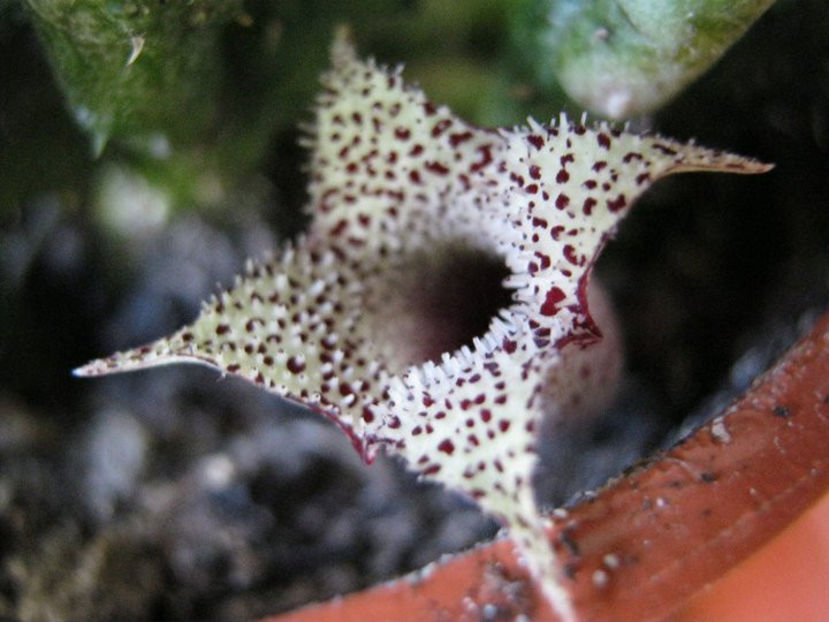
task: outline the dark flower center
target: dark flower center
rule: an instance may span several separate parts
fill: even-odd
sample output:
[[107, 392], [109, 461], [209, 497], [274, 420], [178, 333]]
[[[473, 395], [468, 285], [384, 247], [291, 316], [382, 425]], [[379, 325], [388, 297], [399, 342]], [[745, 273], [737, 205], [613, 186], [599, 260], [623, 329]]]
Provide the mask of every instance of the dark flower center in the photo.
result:
[[511, 292], [502, 285], [509, 272], [502, 259], [493, 254], [459, 244], [448, 245], [410, 256], [399, 270], [390, 270], [388, 288], [384, 288], [389, 295], [388, 300], [378, 300], [381, 331], [379, 335], [394, 352], [393, 358], [406, 365], [419, 364], [429, 360], [438, 362], [443, 352], [453, 352], [465, 344], [471, 347], [473, 338], [484, 334], [498, 311], [511, 305]]

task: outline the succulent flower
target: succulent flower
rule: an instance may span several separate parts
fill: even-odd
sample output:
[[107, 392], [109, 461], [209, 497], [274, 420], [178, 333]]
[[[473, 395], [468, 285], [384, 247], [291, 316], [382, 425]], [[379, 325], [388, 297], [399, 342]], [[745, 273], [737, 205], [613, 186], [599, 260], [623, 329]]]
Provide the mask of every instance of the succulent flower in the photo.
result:
[[202, 363], [244, 378], [271, 392], [307, 405], [335, 421], [369, 462], [381, 446], [423, 476], [467, 494], [510, 529], [518, 549], [555, 609], [566, 619], [572, 618], [568, 595], [544, 533], [545, 524], [534, 498], [531, 477], [536, 463], [535, 438], [542, 417], [557, 413], [600, 390], [616, 353], [601, 346], [600, 320], [590, 313], [589, 274], [598, 254], [636, 198], [656, 180], [670, 173], [703, 170], [758, 174], [770, 168], [756, 161], [654, 136], [639, 136], [602, 124], [593, 128], [561, 118], [549, 126], [530, 120], [528, 127], [502, 131], [475, 127], [430, 102], [422, 92], [403, 83], [400, 72], [361, 61], [342, 35], [333, 44], [331, 72], [326, 73], [308, 143], [311, 149], [310, 231], [267, 262], [253, 263], [231, 289], [205, 304], [199, 319], [165, 339], [91, 363], [75, 371], [81, 377], [182, 362]]

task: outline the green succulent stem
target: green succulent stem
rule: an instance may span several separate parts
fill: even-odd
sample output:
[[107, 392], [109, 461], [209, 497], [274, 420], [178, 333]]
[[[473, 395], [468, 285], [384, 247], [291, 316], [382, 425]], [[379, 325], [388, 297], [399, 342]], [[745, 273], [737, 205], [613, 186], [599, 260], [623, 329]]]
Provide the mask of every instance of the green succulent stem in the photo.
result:
[[221, 77], [219, 35], [223, 26], [242, 15], [241, 0], [190, 0], [186, 2], [162, 2], [154, 0], [27, 0], [33, 20], [75, 118], [92, 137], [94, 151], [98, 155], [111, 137], [127, 137], [142, 144], [148, 150], [163, 149], [167, 140], [174, 145], [188, 144], [211, 123], [215, 115], [216, 98], [212, 96]]
[[572, 99], [592, 111], [610, 118], [628, 118], [657, 109], [708, 68], [728, 49], [771, 4], [774, 0], [667, 0], [660, 2], [645, 0], [530, 0], [516, 15], [516, 37], [519, 45], [526, 49], [536, 65], [535, 77], [542, 86], [558, 81]]

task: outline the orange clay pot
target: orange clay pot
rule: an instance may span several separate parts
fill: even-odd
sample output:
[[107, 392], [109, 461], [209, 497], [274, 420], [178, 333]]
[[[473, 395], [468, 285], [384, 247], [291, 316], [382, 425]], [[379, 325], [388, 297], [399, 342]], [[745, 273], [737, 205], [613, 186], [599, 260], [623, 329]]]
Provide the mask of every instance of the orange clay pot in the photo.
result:
[[[727, 410], [670, 450], [607, 485], [593, 498], [554, 518], [549, 536], [563, 563], [580, 620], [623, 621], [668, 620], [672, 622], [774, 620], [829, 621], [829, 445], [829, 312], [810, 333]], [[270, 618], [266, 622], [352, 622], [509, 619], [524, 613], [532, 622], [557, 619], [525, 571], [514, 558], [510, 541], [503, 539], [436, 563], [413, 575], [323, 604]]]

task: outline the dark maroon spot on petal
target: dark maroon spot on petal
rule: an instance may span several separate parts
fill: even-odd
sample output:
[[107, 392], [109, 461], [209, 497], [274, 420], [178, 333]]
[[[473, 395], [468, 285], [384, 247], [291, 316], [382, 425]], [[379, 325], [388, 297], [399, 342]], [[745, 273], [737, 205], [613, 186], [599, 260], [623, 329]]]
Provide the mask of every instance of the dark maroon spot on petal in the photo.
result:
[[610, 136], [602, 132], [597, 135], [597, 141], [599, 146], [605, 149], [609, 149], [611, 144]]
[[614, 199], [609, 199], [607, 202], [608, 209], [612, 212], [617, 212], [623, 209], [627, 205], [626, 199], [624, 194], [620, 194]]
[[569, 174], [566, 170], [562, 168], [557, 174], [556, 178], [556, 182], [561, 184], [566, 183], [569, 179]]
[[298, 374], [304, 371], [306, 367], [305, 362], [298, 357], [292, 356], [287, 360], [286, 366], [289, 371], [294, 374]]
[[540, 179], [541, 177], [541, 170], [539, 166], [537, 165], [531, 165], [529, 168], [529, 173], [530, 177], [536, 180]]
[[469, 140], [475, 135], [470, 131], [466, 131], [459, 133], [454, 133], [450, 134], [449, 139], [450, 144], [452, 147], [456, 147], [460, 144]]
[[555, 204], [558, 209], [563, 209], [568, 206], [570, 201], [569, 196], [561, 192], [556, 199]]
[[348, 225], [348, 221], [345, 219], [341, 219], [330, 231], [331, 236], [339, 236], [347, 229]]
[[568, 244], [564, 247], [563, 251], [563, 255], [567, 261], [574, 265], [581, 265], [574, 246]]
[[663, 144], [658, 143], [654, 143], [652, 147], [662, 152], [662, 153], [666, 155], [672, 156], [677, 154], [677, 151]]
[[545, 142], [544, 138], [539, 135], [532, 134], [528, 136], [527, 141], [539, 150], [544, 146]]
[[443, 119], [434, 126], [431, 132], [432, 137], [437, 137], [441, 135], [448, 127], [452, 125], [452, 119]]
[[509, 420], [505, 420], [503, 419], [498, 422], [498, 428], [500, 432], [504, 433], [508, 431], [510, 427], [511, 423]]
[[559, 309], [558, 304], [566, 298], [566, 294], [558, 287], [553, 287], [547, 292], [544, 303], [542, 305], [540, 311], [542, 315], [549, 316], [555, 315]]
[[493, 161], [493, 159], [490, 145], [481, 145], [477, 150], [481, 155], [481, 159], [477, 162], [473, 163], [470, 169], [473, 172], [478, 172]]
[[428, 162], [423, 166], [428, 170], [433, 173], [441, 175], [445, 175], [449, 173], [449, 168], [441, 163], [437, 162]]
[[452, 455], [455, 449], [453, 442], [449, 439], [445, 439], [438, 445], [437, 449], [442, 452], [448, 455]]

